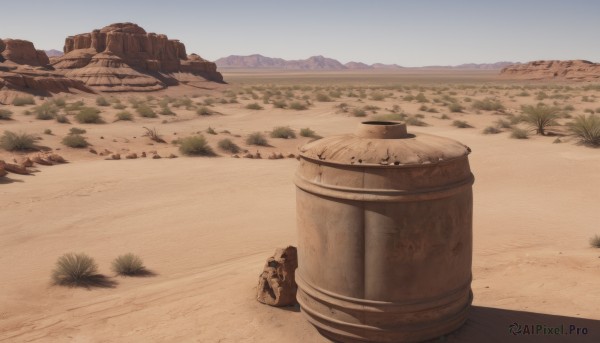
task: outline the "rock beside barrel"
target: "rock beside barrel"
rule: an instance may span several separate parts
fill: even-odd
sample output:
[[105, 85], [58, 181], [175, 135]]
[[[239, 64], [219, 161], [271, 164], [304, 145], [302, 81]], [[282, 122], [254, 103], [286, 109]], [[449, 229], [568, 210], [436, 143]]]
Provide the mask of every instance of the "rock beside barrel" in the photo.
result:
[[297, 252], [296, 248], [291, 246], [282, 249], [280, 248], [276, 250], [273, 256], [269, 257], [266, 263], [263, 271], [260, 275], [257, 290], [257, 300], [264, 304], [280, 307], [287, 306], [292, 306], [296, 304], [296, 298], [297, 286], [295, 280], [295, 271], [298, 265]]

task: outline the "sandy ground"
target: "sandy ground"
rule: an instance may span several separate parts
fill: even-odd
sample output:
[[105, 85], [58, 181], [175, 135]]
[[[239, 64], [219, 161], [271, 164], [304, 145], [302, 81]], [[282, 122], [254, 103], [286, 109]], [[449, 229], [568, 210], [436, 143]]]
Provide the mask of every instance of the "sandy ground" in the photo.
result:
[[[146, 159], [107, 161], [93, 154], [62, 147], [60, 151], [71, 160], [69, 164], [38, 168], [41, 172], [26, 176], [10, 174], [0, 186], [0, 342], [326, 342], [295, 308], [279, 309], [261, 305], [254, 300], [258, 276], [266, 259], [276, 248], [296, 243], [294, 186], [292, 180], [297, 163], [296, 159], [270, 160], [233, 159], [224, 154], [217, 158]], [[473, 279], [474, 306], [466, 326], [445, 338], [450, 342], [600, 342], [600, 250], [589, 247], [588, 238], [600, 232], [600, 152], [571, 143], [551, 144], [553, 137], [537, 137], [527, 140], [508, 139], [508, 133], [484, 136], [480, 130], [494, 115], [457, 114], [480, 129], [458, 129], [441, 120], [429, 117], [430, 127], [409, 127], [409, 131], [429, 132], [459, 140], [472, 148], [470, 162], [477, 181], [474, 186], [474, 238]], [[361, 119], [333, 112], [330, 105], [319, 105], [308, 111], [297, 112], [270, 110], [248, 111], [237, 105], [224, 105], [225, 115], [175, 122], [159, 126], [168, 140], [204, 129], [209, 125], [241, 135], [286, 124], [296, 129], [309, 126], [322, 135], [350, 132]], [[97, 260], [101, 272], [115, 281], [114, 287], [85, 290], [50, 286], [50, 273], [58, 256], [70, 252], [85, 252]], [[99, 148], [141, 150], [158, 148], [140, 135], [141, 127], [153, 121], [99, 125], [75, 125], [86, 128], [91, 142]], [[112, 259], [125, 252], [137, 253], [156, 276], [137, 278], [114, 277], [109, 268]], [[510, 323], [587, 328], [587, 335], [565, 336], [512, 336], [508, 330]], [[70, 126], [20, 118], [2, 126], [17, 129], [28, 127], [39, 132], [51, 126], [57, 137], [45, 137], [43, 143], [54, 147]], [[309, 139], [300, 138], [288, 141], [271, 139], [272, 151], [293, 151]], [[160, 151], [178, 153], [174, 146], [159, 146]], [[208, 137], [213, 142], [226, 134]], [[4, 152], [4, 160], [14, 157]]]

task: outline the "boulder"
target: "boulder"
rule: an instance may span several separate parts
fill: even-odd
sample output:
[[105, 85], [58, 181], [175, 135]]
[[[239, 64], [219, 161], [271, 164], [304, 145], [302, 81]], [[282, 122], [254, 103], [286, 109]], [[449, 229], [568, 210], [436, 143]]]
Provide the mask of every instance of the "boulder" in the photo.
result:
[[295, 271], [298, 266], [297, 253], [296, 247], [289, 246], [283, 249], [277, 249], [273, 255], [268, 258], [263, 270], [259, 277], [257, 292], [257, 300], [262, 303], [273, 306], [292, 306], [296, 304], [296, 299], [297, 285], [295, 281]]

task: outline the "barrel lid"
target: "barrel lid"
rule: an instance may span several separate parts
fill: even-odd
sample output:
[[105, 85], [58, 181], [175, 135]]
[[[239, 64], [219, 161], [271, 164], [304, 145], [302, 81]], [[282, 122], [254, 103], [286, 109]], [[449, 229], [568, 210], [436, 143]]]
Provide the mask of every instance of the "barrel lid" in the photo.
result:
[[357, 130], [352, 134], [339, 135], [323, 138], [300, 147], [301, 157], [329, 163], [351, 165], [404, 166], [430, 164], [434, 164], [468, 155], [471, 151], [469, 147], [457, 141], [450, 139], [433, 135], [415, 132], [408, 133], [404, 123], [388, 121], [368, 121], [359, 124]]

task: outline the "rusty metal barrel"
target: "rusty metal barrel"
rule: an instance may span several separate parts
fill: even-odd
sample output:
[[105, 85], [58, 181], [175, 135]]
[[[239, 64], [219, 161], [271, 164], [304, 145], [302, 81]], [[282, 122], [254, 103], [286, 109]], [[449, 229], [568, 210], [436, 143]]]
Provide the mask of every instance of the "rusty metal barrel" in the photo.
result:
[[468, 162], [469, 147], [453, 140], [428, 134], [407, 132], [406, 124], [394, 122], [362, 122], [355, 133], [325, 138], [311, 142], [301, 148], [300, 161], [295, 178], [297, 189], [298, 267], [296, 274], [298, 286], [297, 300], [305, 317], [326, 337], [340, 342], [413, 342], [435, 338], [455, 330], [463, 324], [472, 301], [471, 282], [472, 250], [472, 185], [474, 181]]

